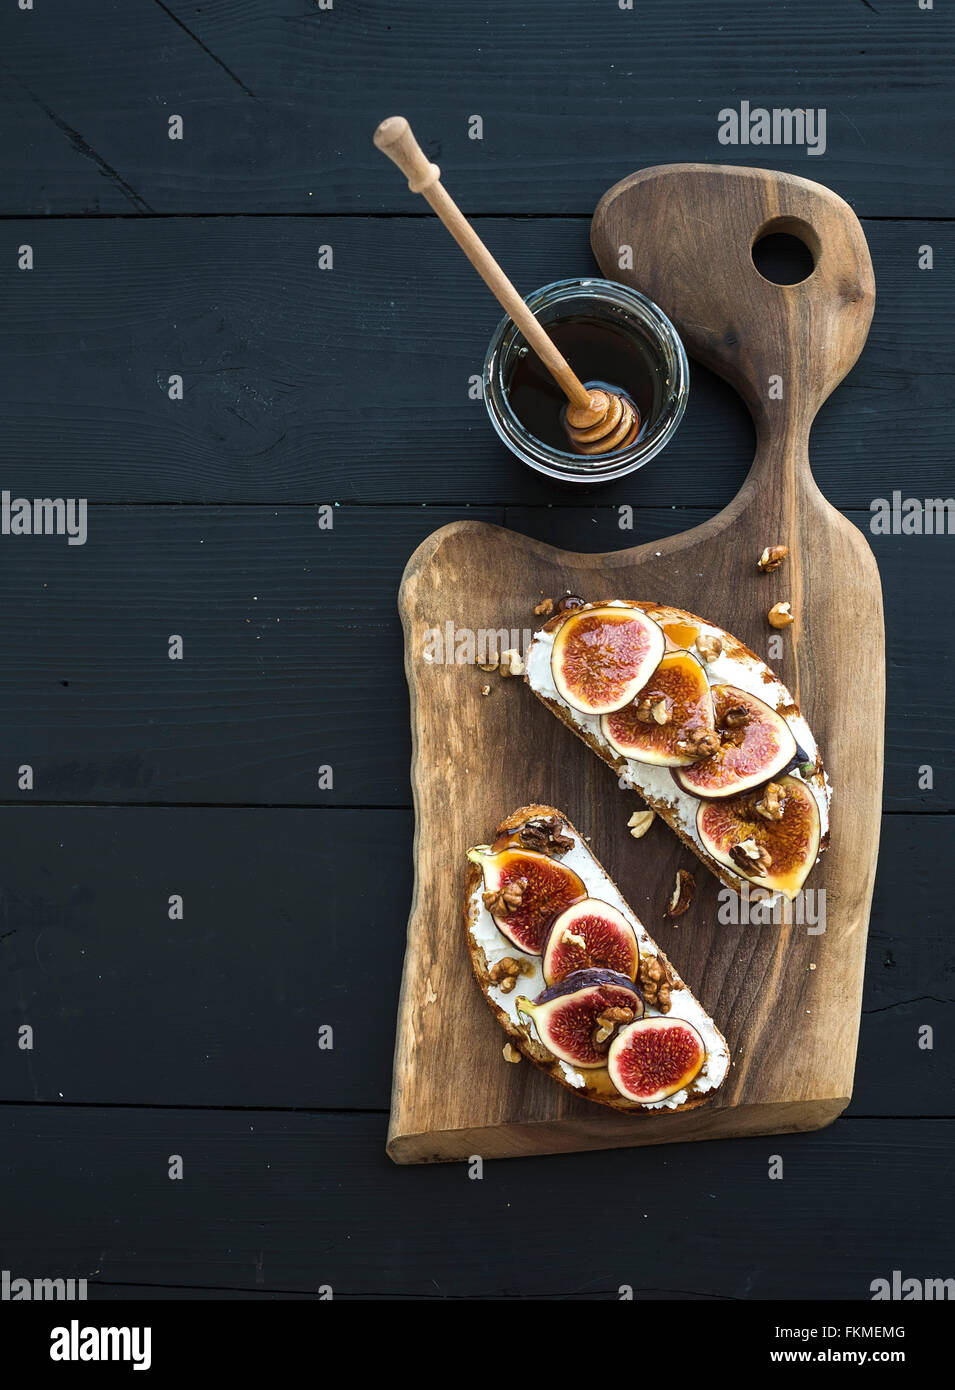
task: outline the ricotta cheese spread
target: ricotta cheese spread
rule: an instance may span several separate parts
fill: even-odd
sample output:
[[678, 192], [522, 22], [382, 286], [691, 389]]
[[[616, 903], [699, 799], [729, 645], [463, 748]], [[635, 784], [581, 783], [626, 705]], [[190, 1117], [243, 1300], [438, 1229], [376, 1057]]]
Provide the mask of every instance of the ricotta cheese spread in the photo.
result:
[[[517, 999], [522, 993], [534, 998], [546, 988], [539, 957], [523, 953], [501, 933], [482, 900], [483, 880], [479, 880], [471, 895], [468, 906], [469, 929], [474, 940], [483, 950], [489, 968], [506, 956], [520, 960], [529, 973], [521, 977], [520, 989], [507, 993], [493, 982], [486, 988], [490, 998], [515, 1025], [528, 1029], [535, 1040], [540, 1041], [532, 1022], [518, 1013]], [[693, 1095], [711, 1090], [723, 1081], [729, 1065], [728, 1049], [708, 1015], [686, 987], [681, 984], [671, 989], [671, 1007], [665, 1017], [683, 1019], [696, 1028], [704, 1042], [706, 1059], [690, 1086], [661, 1101], [637, 1107], [643, 1109], [675, 1109]], [[607, 875], [575, 832], [567, 829], [575, 844], [559, 861], [577, 873], [584, 883], [589, 897], [609, 903], [633, 925], [642, 957], [658, 956], [658, 948]], [[577, 1089], [586, 1087], [586, 1074], [561, 1060], [559, 1064], [566, 1081]], [[660, 1010], [647, 1006], [646, 1017], [660, 1016]]]
[[[600, 717], [575, 710], [563, 699], [553, 680], [551, 658], [555, 632], [542, 630], [534, 634], [526, 665], [527, 681], [536, 694], [561, 705], [579, 728], [592, 736], [617, 764], [632, 786], [652, 803], [665, 806], [679, 826], [705, 858], [710, 858], [699, 836], [696, 817], [699, 801], [675, 782], [668, 768], [619, 757], [602, 733]], [[799, 746], [811, 763], [817, 760], [818, 748], [807, 722], [798, 714], [782, 713], [794, 703], [788, 690], [775, 678], [767, 680], [769, 669], [754, 658], [723, 653], [707, 661], [694, 645], [691, 651], [703, 664], [710, 685], [729, 684], [758, 697], [782, 714]], [[817, 775], [807, 779], [796, 768], [788, 774], [804, 783], [811, 791], [820, 812], [820, 837], [823, 844], [829, 821], [829, 783]], [[699, 633], [725, 639], [725, 633], [719, 628], [699, 624]], [[619, 600], [611, 606], [628, 606]]]

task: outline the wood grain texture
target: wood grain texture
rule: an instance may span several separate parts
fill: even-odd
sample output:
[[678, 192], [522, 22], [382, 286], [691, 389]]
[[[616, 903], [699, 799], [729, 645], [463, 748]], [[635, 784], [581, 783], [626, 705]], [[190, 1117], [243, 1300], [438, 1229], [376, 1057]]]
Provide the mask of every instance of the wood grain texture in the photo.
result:
[[[446, 508], [350, 506], [335, 509], [333, 531], [319, 531], [315, 507], [91, 507], [87, 546], [71, 547], [57, 539], [6, 538], [0, 625], [0, 802], [21, 803], [15, 774], [27, 751], [39, 773], [32, 799], [78, 803], [153, 803], [241, 805], [410, 806], [408, 696], [401, 674], [401, 633], [393, 598], [410, 551], [441, 522], [472, 517], [489, 520], [568, 550], [607, 551], [655, 541], [709, 519], [707, 508], [636, 508], [630, 530], [621, 530], [617, 506], [545, 508]], [[955, 588], [955, 548], [950, 537], [872, 537], [885, 588], [889, 664], [885, 809], [936, 812], [955, 810], [955, 628], [936, 597]], [[186, 637], [186, 660], [168, 662], [164, 642], [171, 631]], [[932, 683], [924, 679], [927, 616], [936, 635]], [[934, 789], [920, 789], [918, 769], [928, 758], [935, 770]], [[333, 786], [319, 786], [317, 767], [333, 765]], [[849, 519], [864, 530], [869, 515], [850, 511]]]
[[[543, 0], [493, 8], [466, 0], [351, 0], [324, 11], [310, 0], [215, 0], [214, 5], [146, 0], [43, 0], [39, 21], [10, 4], [0, 10], [0, 48], [5, 66], [3, 211], [69, 213], [406, 211], [413, 197], [384, 172], [369, 137], [389, 112], [405, 111], [466, 212], [589, 213], [603, 189], [638, 162], [737, 157], [775, 168], [808, 170], [846, 191], [862, 212], [883, 215], [936, 215], [955, 211], [951, 153], [955, 28], [949, 6], [833, 4], [820, 0], [773, 6], [765, 16], [751, 4], [683, 0], [676, 15], [671, 0], [639, 0], [629, 12], [610, 2], [575, 6]], [[817, 158], [795, 145], [728, 147], [718, 144], [719, 111], [744, 99], [773, 108], [825, 107], [828, 115], [826, 153]], [[167, 117], [183, 114], [183, 140], [167, 139]], [[568, 45], [584, 21], [587, 41], [573, 43], [573, 81], [568, 81]], [[468, 138], [470, 114], [483, 116], [483, 139]]]
[[[87, 497], [90, 502], [456, 504], [561, 504], [552, 487], [516, 462], [489, 428], [483, 401], [469, 399], [469, 378], [479, 371], [500, 310], [430, 213], [426, 218], [198, 218], [17, 221], [6, 224], [7, 246], [34, 245], [37, 269], [20, 273], [11, 256], [3, 272], [4, 313], [0, 321], [0, 407], [10, 462], [3, 485], [34, 495]], [[936, 496], [951, 459], [950, 405], [955, 353], [944, 307], [955, 295], [955, 225], [946, 222], [874, 221], [864, 224], [879, 282], [879, 304], [865, 354], [840, 391], [823, 407], [814, 430], [813, 470], [826, 497], [841, 508], [867, 508], [874, 496]], [[744, 407], [730, 387], [695, 362], [686, 417], [666, 453], [630, 478], [592, 495], [603, 504], [724, 506], [743, 484], [754, 434]], [[594, 274], [587, 219], [480, 219], [478, 229], [523, 292], [565, 276]], [[317, 247], [334, 247], [334, 270], [317, 271]], [[934, 246], [934, 270], [918, 268], [918, 247]], [[168, 378], [183, 375], [184, 400], [168, 399]]]
[[[391, 1086], [395, 1004], [400, 985], [406, 910], [411, 891], [412, 814], [404, 810], [38, 806], [0, 808], [0, 836], [6, 848], [0, 933], [0, 1032], [14, 1038], [23, 1022], [34, 1027], [35, 1049], [0, 1051], [0, 1102], [129, 1106], [148, 1098], [153, 1105], [387, 1110]], [[951, 816], [886, 816], [882, 829], [883, 860], [873, 904], [860, 1045], [862, 1059], [850, 1114], [940, 1117], [952, 1113], [947, 1049], [919, 1050], [916, 1029], [927, 1022], [942, 1039], [955, 1024], [955, 981], [947, 910], [936, 889], [936, 874], [955, 846]], [[184, 921], [169, 921], [168, 892], [184, 895]], [[367, 873], [369, 855], [393, 891], [382, 896]], [[334, 1049], [319, 1051], [317, 1029], [324, 1023], [334, 1027]], [[674, 951], [684, 949], [679, 930], [669, 932]], [[355, 968], [358, 955], [376, 968]]]
[[[589, 556], [560, 551], [495, 528], [464, 523], [446, 528], [425, 541], [408, 564], [400, 595], [413, 719], [417, 873], [399, 1015], [389, 1153], [400, 1162], [639, 1144], [819, 1127], [839, 1114], [851, 1096], [868, 917], [878, 844], [884, 705], [884, 641], [879, 573], [863, 537], [819, 494], [808, 465], [808, 437], [815, 413], [861, 352], [871, 316], [875, 287], [864, 237], [850, 208], [826, 189], [753, 171], [679, 166], [639, 174], [606, 196], [594, 220], [598, 261], [625, 242], [635, 247], [634, 280], [672, 316], [691, 350], [732, 381], [754, 415], [758, 449], [747, 481], [729, 508], [694, 530], [628, 551]], [[759, 652], [765, 649], [767, 608], [783, 596], [798, 616], [776, 668], [814, 729], [835, 788], [831, 846], [807, 885], [826, 892], [826, 931], [717, 925], [716, 880], [701, 872], [693, 907], [659, 942], [729, 1040], [734, 1066], [719, 1095], [702, 1110], [683, 1115], [608, 1116], [500, 1059], [500, 1040], [467, 976], [466, 952], [448, 938], [460, 890], [461, 856], [517, 805], [538, 801], [565, 809], [647, 925], [659, 920], [676, 864], [688, 857], [672, 836], [620, 847], [633, 797], [622, 795], [596, 758], [571, 776], [567, 732], [544, 710], [529, 707], [526, 690], [507, 686], [483, 702], [475, 669], [423, 661], [429, 628], [524, 628], [539, 597], [569, 591], [591, 598], [647, 598], [702, 614]], [[779, 218], [797, 219], [816, 250], [816, 271], [802, 286], [773, 286], [756, 272], [748, 252], [759, 231]], [[785, 570], [768, 578], [754, 564], [765, 545], [783, 542], [791, 549]], [[786, 383], [782, 402], [767, 402], [765, 384], [774, 372]], [[837, 596], [865, 640], [847, 642]]]
[[[584, 1160], [539, 1158], [516, 1164], [485, 1165], [482, 1181], [469, 1181], [466, 1165], [398, 1171], [383, 1154], [385, 1116], [74, 1107], [7, 1106], [3, 1158], [4, 1267], [32, 1276], [85, 1275], [98, 1284], [187, 1285], [228, 1290], [311, 1292], [330, 1282], [337, 1300], [352, 1297], [563, 1299], [616, 1298], [623, 1283], [645, 1298], [793, 1299], [798, 1297], [867, 1299], [871, 1280], [896, 1268], [944, 1271], [955, 1234], [955, 1215], [944, 1178], [955, 1127], [950, 1120], [842, 1120], [821, 1134], [673, 1147], [664, 1155], [650, 1151], [594, 1153]], [[526, 1212], [578, 1210], [582, 1183], [588, 1192], [587, 1239], [577, 1240], [560, 1219], [535, 1223], [533, 1260], [528, 1261]], [[885, 1207], [887, 1191], [895, 1193], [905, 1220], [873, 1219]], [[769, 1154], [783, 1157], [786, 1181], [767, 1182]], [[166, 1176], [169, 1153], [183, 1155], [184, 1178], [171, 1183]]]
[[[22, 1023], [34, 1028], [33, 1051], [9, 1048], [0, 1054], [0, 1100], [129, 1105], [148, 1097], [151, 1104], [383, 1109], [387, 1104], [393, 1036], [393, 1004], [401, 963], [400, 912], [366, 871], [370, 860], [403, 904], [410, 889], [410, 813], [317, 809], [23, 807], [0, 809], [0, 829], [7, 847], [0, 926], [0, 1025], [14, 1037]], [[183, 918], [169, 919], [169, 895], [183, 898]], [[359, 959], [375, 961], [375, 970], [358, 967]]]
[[[0, 799], [17, 800], [16, 770], [28, 755], [35, 769], [34, 800], [159, 803], [407, 805], [407, 714], [404, 684], [383, 674], [400, 671], [401, 639], [392, 598], [408, 553], [439, 519], [460, 514], [416, 508], [335, 508], [329, 529], [320, 529], [317, 508], [105, 508], [90, 509], [86, 545], [73, 547], [57, 537], [4, 538], [13, 563], [5, 573], [0, 637], [10, 655], [0, 676], [0, 765], [7, 777]], [[168, 660], [168, 637], [175, 632], [183, 637], [183, 660]], [[479, 508], [474, 514], [497, 520], [499, 510]], [[331, 786], [320, 778], [320, 767], [331, 768]], [[354, 661], [364, 651], [369, 664]]]

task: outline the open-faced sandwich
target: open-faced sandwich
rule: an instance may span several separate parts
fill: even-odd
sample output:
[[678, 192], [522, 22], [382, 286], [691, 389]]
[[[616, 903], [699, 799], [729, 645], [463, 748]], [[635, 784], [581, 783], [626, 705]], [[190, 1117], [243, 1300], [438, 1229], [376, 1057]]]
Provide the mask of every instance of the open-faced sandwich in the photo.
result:
[[729, 1064], [727, 1042], [643, 926], [569, 820], [551, 806], [534, 805], [518, 809], [498, 827], [493, 843], [468, 850], [464, 914], [468, 949], [477, 981], [499, 1023], [523, 1054], [576, 1094], [619, 1110], [639, 1113], [690, 1109], [703, 1103], [725, 1079]]
[[613, 600], [565, 607], [535, 633], [527, 657], [525, 679], [537, 696], [659, 814], [715, 875], [739, 892], [744, 883], [794, 898], [828, 841], [829, 784], [816, 742], [793, 697], [764, 662], [728, 632], [685, 611], [653, 603]]

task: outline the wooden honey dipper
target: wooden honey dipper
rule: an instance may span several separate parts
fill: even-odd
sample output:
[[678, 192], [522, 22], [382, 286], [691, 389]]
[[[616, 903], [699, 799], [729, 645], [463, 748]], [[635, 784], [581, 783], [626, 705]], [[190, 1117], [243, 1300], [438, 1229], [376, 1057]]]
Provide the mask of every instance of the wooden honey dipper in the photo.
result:
[[564, 426], [574, 452], [596, 456], [627, 446], [637, 438], [640, 428], [639, 410], [626, 395], [600, 387], [591, 388], [582, 383], [440, 182], [440, 168], [426, 159], [405, 117], [396, 116], [383, 120], [374, 133], [374, 144], [407, 176], [409, 189], [425, 198], [568, 398], [563, 414]]

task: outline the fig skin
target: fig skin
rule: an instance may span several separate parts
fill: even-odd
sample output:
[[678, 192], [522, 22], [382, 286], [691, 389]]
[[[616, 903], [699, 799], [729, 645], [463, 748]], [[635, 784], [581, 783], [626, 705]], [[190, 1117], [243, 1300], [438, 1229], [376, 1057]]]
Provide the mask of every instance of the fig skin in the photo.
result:
[[606, 1066], [611, 1037], [597, 1044], [594, 1039], [598, 1018], [607, 1008], [623, 1006], [632, 1009], [635, 1018], [642, 1018], [644, 1011], [643, 995], [633, 982], [618, 972], [607, 970], [583, 970], [574, 972], [557, 984], [546, 989], [533, 1001], [521, 996], [516, 1001], [518, 1013], [532, 1019], [542, 1044], [554, 1057], [580, 1069], [594, 1069]]
[[[701, 803], [697, 811], [697, 827], [702, 843], [712, 857], [755, 885], [791, 899], [799, 892], [819, 854], [821, 823], [818, 802], [810, 787], [798, 779], [787, 775], [772, 779], [783, 791], [785, 800], [782, 819], [768, 822], [754, 809], [763, 792], [763, 787], [726, 801]], [[756, 865], [749, 873], [729, 854], [732, 846], [750, 838], [771, 857], [769, 869], [761, 872]]]
[[571, 611], [556, 631], [551, 656], [551, 669], [556, 688], [566, 703], [579, 712], [597, 715], [613, 712], [630, 703], [651, 676], [664, 655], [666, 641], [662, 628], [638, 608], [620, 606], [600, 605]]
[[699, 799], [720, 799], [738, 796], [775, 778], [791, 763], [797, 749], [796, 740], [784, 718], [758, 697], [730, 685], [712, 686], [716, 725], [722, 736], [732, 739], [734, 730], [727, 729], [723, 722], [728, 712], [735, 707], [743, 707], [749, 716], [748, 721], [740, 730], [738, 745], [728, 740], [716, 755], [687, 767], [673, 769], [672, 775], [682, 789]]
[[[698, 761], [700, 757], [680, 751], [677, 745], [691, 731], [714, 729], [713, 701], [704, 666], [694, 655], [684, 649], [667, 652], [646, 684], [631, 703], [623, 709], [601, 716], [601, 730], [606, 740], [618, 755], [642, 763], [671, 767], [688, 766]], [[661, 699], [668, 700], [670, 719], [665, 725], [637, 720], [636, 713], [639, 703], [645, 700], [655, 703]]]
[[468, 850], [468, 859], [481, 868], [486, 892], [497, 891], [522, 878], [527, 880], [520, 906], [512, 910], [505, 908], [490, 912], [494, 922], [503, 935], [520, 950], [531, 955], [540, 955], [547, 929], [554, 917], [573, 904], [586, 898], [587, 892], [582, 879], [571, 869], [553, 858], [535, 851], [509, 848], [496, 853], [489, 853], [486, 846]]
[[[553, 920], [547, 932], [542, 949], [542, 971], [547, 986], [555, 985], [572, 973], [582, 970], [600, 968], [613, 970], [635, 981], [639, 969], [640, 955], [636, 934], [632, 924], [614, 907], [600, 900], [588, 898], [568, 908]], [[585, 938], [586, 946], [582, 947], [561, 940], [566, 929]]]
[[694, 1026], [682, 1019], [656, 1016], [637, 1020], [621, 1028], [612, 1041], [608, 1055], [608, 1073], [615, 1088], [625, 1097], [645, 1105], [666, 1099], [690, 1084], [699, 1073], [706, 1059], [706, 1049], [702, 1038]]

